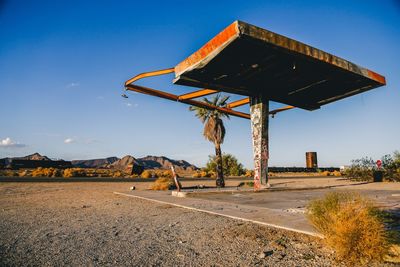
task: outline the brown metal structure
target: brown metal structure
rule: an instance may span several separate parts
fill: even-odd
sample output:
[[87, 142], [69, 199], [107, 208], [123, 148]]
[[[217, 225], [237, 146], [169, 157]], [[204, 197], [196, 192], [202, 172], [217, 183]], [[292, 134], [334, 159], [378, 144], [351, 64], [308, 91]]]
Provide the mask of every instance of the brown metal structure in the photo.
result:
[[[173, 68], [143, 73], [139, 74], [125, 82], [125, 89], [170, 100], [208, 109], [215, 109], [230, 115], [248, 119], [251, 119], [255, 173], [254, 181], [255, 189], [260, 189], [268, 186], [268, 161], [269, 157], [268, 140], [268, 116], [297, 107], [308, 110], [315, 110], [324, 105], [386, 84], [385, 77], [372, 71], [333, 55], [300, 42], [241, 21], [235, 21], [209, 41], [202, 47]], [[176, 84], [202, 88], [182, 95], [178, 95], [135, 84], [139, 79], [174, 73], [176, 78], [172, 81]], [[225, 107], [217, 107], [195, 99], [202, 96], [213, 94], [219, 92], [224, 92], [246, 96], [247, 97], [230, 103]], [[279, 102], [287, 105], [274, 110], [269, 111], [269, 101]], [[250, 115], [233, 109], [234, 108], [250, 104]]]
[[317, 156], [317, 152], [306, 152], [306, 168], [318, 168]]
[[[235, 107], [246, 104], [247, 103], [243, 103], [239, 105], [233, 103], [237, 101], [230, 103], [235, 105], [233, 107], [229, 107], [229, 103], [226, 108], [222, 107], [218, 107], [214, 106], [202, 101], [192, 100], [196, 98], [220, 92], [218, 90], [206, 89], [199, 90], [185, 94], [181, 95], [177, 95], [163, 91], [147, 87], [137, 85], [133, 83], [141, 79], [151, 77], [163, 75], [168, 74], [174, 72], [174, 68], [170, 68], [166, 69], [148, 72], [142, 73], [137, 75], [125, 82], [125, 86], [126, 90], [136, 91], [136, 92], [158, 97], [187, 104], [204, 108], [209, 109], [216, 109], [227, 114], [238, 117], [243, 118], [250, 119], [250, 114], [245, 113], [233, 110], [232, 108]], [[279, 112], [286, 110], [285, 108], [279, 108], [274, 110], [270, 111], [270, 115], [274, 115]], [[246, 101], [249, 103], [249, 100]]]

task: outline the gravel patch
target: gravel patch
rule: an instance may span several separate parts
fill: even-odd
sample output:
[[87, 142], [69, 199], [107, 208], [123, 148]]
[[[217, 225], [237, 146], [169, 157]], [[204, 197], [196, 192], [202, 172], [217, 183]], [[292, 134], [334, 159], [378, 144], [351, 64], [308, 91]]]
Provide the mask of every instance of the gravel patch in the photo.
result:
[[63, 265], [84, 266], [183, 266], [339, 266], [333, 260], [332, 252], [322, 246], [319, 239], [296, 233], [288, 232], [226, 218], [142, 200], [115, 195], [113, 191], [127, 191], [132, 183], [72, 183], [0, 183], [0, 266], [58, 266]]

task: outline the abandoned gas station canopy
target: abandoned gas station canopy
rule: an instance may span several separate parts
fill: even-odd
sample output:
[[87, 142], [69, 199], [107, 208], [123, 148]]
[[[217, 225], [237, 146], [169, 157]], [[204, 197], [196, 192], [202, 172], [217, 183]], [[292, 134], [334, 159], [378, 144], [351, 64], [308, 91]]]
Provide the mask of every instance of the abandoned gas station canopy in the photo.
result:
[[[134, 91], [212, 110], [218, 110], [227, 114], [251, 120], [253, 153], [254, 159], [254, 188], [258, 190], [264, 187], [268, 187], [268, 177], [269, 141], [268, 134], [269, 116], [295, 107], [311, 110], [317, 109], [321, 106], [380, 86], [385, 85], [385, 78], [374, 72], [335, 56], [299, 42], [258, 27], [239, 21], [235, 21], [198, 50], [173, 68], [141, 73], [125, 82], [125, 89]], [[204, 88], [199, 90], [179, 95], [134, 84], [141, 79], [175, 72], [174, 84]], [[195, 98], [217, 93], [222, 91], [247, 96], [242, 99], [234, 101], [222, 107], [215, 105], [208, 101], [200, 101]], [[273, 110], [269, 110], [269, 100], [289, 105]], [[235, 110], [235, 108], [246, 104], [250, 104], [250, 114]]]
[[175, 67], [175, 78], [174, 83], [188, 86], [201, 87], [249, 96], [266, 95], [270, 100], [309, 110], [316, 109], [325, 104], [378, 87], [385, 84], [385, 78], [374, 72], [335, 56], [297, 41], [241, 21], [235, 21], [212, 39], [201, 48]]

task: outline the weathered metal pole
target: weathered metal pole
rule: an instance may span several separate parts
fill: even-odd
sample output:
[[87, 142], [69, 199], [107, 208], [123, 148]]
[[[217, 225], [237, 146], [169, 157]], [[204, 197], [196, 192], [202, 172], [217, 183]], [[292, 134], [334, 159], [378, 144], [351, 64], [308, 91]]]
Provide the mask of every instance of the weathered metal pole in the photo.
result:
[[254, 189], [258, 190], [269, 187], [268, 178], [268, 168], [269, 148], [268, 144], [269, 140], [268, 136], [269, 110], [269, 99], [265, 97], [261, 96], [254, 96], [250, 98], [250, 114], [251, 118], [252, 140], [253, 151], [254, 165]]

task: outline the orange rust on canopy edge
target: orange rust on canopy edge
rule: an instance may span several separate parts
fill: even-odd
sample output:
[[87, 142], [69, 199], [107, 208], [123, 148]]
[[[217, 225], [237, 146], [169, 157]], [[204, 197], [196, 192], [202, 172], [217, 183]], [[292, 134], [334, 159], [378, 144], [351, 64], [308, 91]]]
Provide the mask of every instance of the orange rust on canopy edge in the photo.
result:
[[234, 36], [238, 35], [239, 31], [237, 26], [238, 22], [235, 21], [214, 37], [202, 47], [175, 67], [175, 75], [178, 76], [183, 72], [189, 67], [197, 63], [203, 59], [215, 50]]
[[385, 77], [373, 71], [369, 70], [368, 71], [368, 76], [372, 79], [382, 84], [382, 85], [386, 85], [386, 82]]

